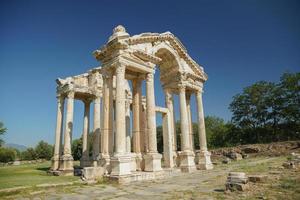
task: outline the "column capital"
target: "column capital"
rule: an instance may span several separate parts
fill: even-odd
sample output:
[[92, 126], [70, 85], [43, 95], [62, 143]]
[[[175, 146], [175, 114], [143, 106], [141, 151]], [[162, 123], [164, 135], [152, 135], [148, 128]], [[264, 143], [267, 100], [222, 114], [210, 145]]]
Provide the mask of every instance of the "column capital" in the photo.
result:
[[146, 81], [148, 82], [153, 81], [154, 75], [154, 73], [147, 73], [146, 76]]
[[64, 101], [65, 97], [61, 94], [57, 94], [56, 99], [57, 97], [57, 102], [60, 103], [62, 103]]
[[197, 96], [198, 95], [200, 95], [204, 92], [202, 88], [196, 91]]
[[180, 92], [185, 92], [186, 90], [186, 86], [184, 84], [180, 84], [178, 85], [179, 91]]
[[125, 66], [124, 65], [120, 65], [118, 66], [117, 66], [115, 71], [117, 75], [118, 74], [124, 74], [125, 72]]
[[74, 99], [75, 93], [76, 92], [71, 91], [67, 93], [66, 96], [66, 97], [70, 99]]

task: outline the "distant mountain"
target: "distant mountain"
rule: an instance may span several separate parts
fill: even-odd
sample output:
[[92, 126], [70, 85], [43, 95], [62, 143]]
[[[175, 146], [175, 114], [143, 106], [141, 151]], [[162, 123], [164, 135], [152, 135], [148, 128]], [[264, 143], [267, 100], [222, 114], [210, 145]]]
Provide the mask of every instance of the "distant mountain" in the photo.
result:
[[27, 147], [23, 145], [16, 144], [12, 143], [6, 143], [8, 144], [4, 144], [4, 146], [14, 148], [20, 150], [18, 151], [23, 151], [27, 149]]

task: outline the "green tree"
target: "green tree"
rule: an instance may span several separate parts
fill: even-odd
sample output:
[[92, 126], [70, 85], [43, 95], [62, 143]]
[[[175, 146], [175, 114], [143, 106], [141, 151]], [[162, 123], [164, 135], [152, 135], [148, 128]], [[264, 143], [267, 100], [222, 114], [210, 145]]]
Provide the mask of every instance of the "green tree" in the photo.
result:
[[233, 100], [229, 107], [232, 112], [232, 122], [234, 126], [234, 133], [239, 134], [241, 143], [262, 143], [274, 141], [279, 141], [293, 139], [300, 139], [299, 129], [300, 131], [300, 73], [286, 73], [282, 75], [279, 83], [274, 83], [262, 81], [256, 83], [244, 89], [243, 92], [233, 97]]
[[38, 158], [37, 154], [36, 153], [34, 148], [30, 147], [31, 148], [27, 148], [25, 151], [21, 152], [21, 160], [34, 160]]
[[212, 116], [206, 116], [205, 119], [205, 123], [207, 140], [207, 144], [209, 148], [220, 147], [226, 146], [230, 146], [231, 145], [227, 139], [228, 135], [229, 127], [228, 127], [223, 119], [218, 117]]
[[80, 159], [82, 156], [82, 136], [81, 138], [73, 140], [72, 143], [72, 155], [74, 160], [80, 160]]
[[44, 141], [40, 141], [35, 148], [35, 153], [36, 151], [37, 158], [42, 159], [50, 160], [52, 158], [53, 152], [53, 146]]
[[[7, 130], [7, 128], [5, 128], [3, 122], [0, 122], [0, 136], [5, 134]], [[2, 146], [4, 142], [3, 139], [0, 138], [0, 148]]]

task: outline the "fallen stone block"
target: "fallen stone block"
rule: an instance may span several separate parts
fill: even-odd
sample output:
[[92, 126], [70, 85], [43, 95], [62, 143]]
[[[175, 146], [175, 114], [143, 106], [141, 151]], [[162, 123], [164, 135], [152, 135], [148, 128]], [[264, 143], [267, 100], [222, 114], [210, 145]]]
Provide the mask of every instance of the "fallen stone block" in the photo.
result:
[[225, 188], [226, 186], [226, 190], [235, 191], [244, 191], [248, 189], [249, 188], [249, 184], [245, 184], [233, 183], [226, 183]]
[[253, 183], [258, 182], [265, 182], [267, 179], [268, 178], [267, 175], [250, 175], [249, 174], [248, 179], [250, 182], [255, 182]]
[[227, 178], [226, 185], [225, 183], [226, 190], [235, 191], [246, 191], [244, 190], [248, 189], [248, 178], [245, 173], [241, 172], [230, 172]]

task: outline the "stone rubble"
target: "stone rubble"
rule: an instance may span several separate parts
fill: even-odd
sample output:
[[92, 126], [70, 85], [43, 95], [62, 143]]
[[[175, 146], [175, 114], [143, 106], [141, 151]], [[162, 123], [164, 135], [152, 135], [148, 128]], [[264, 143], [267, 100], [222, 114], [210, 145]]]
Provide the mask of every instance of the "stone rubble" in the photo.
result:
[[241, 172], [230, 172], [227, 178], [226, 185], [225, 183], [226, 191], [246, 191], [244, 190], [248, 189], [248, 178], [245, 173]]

